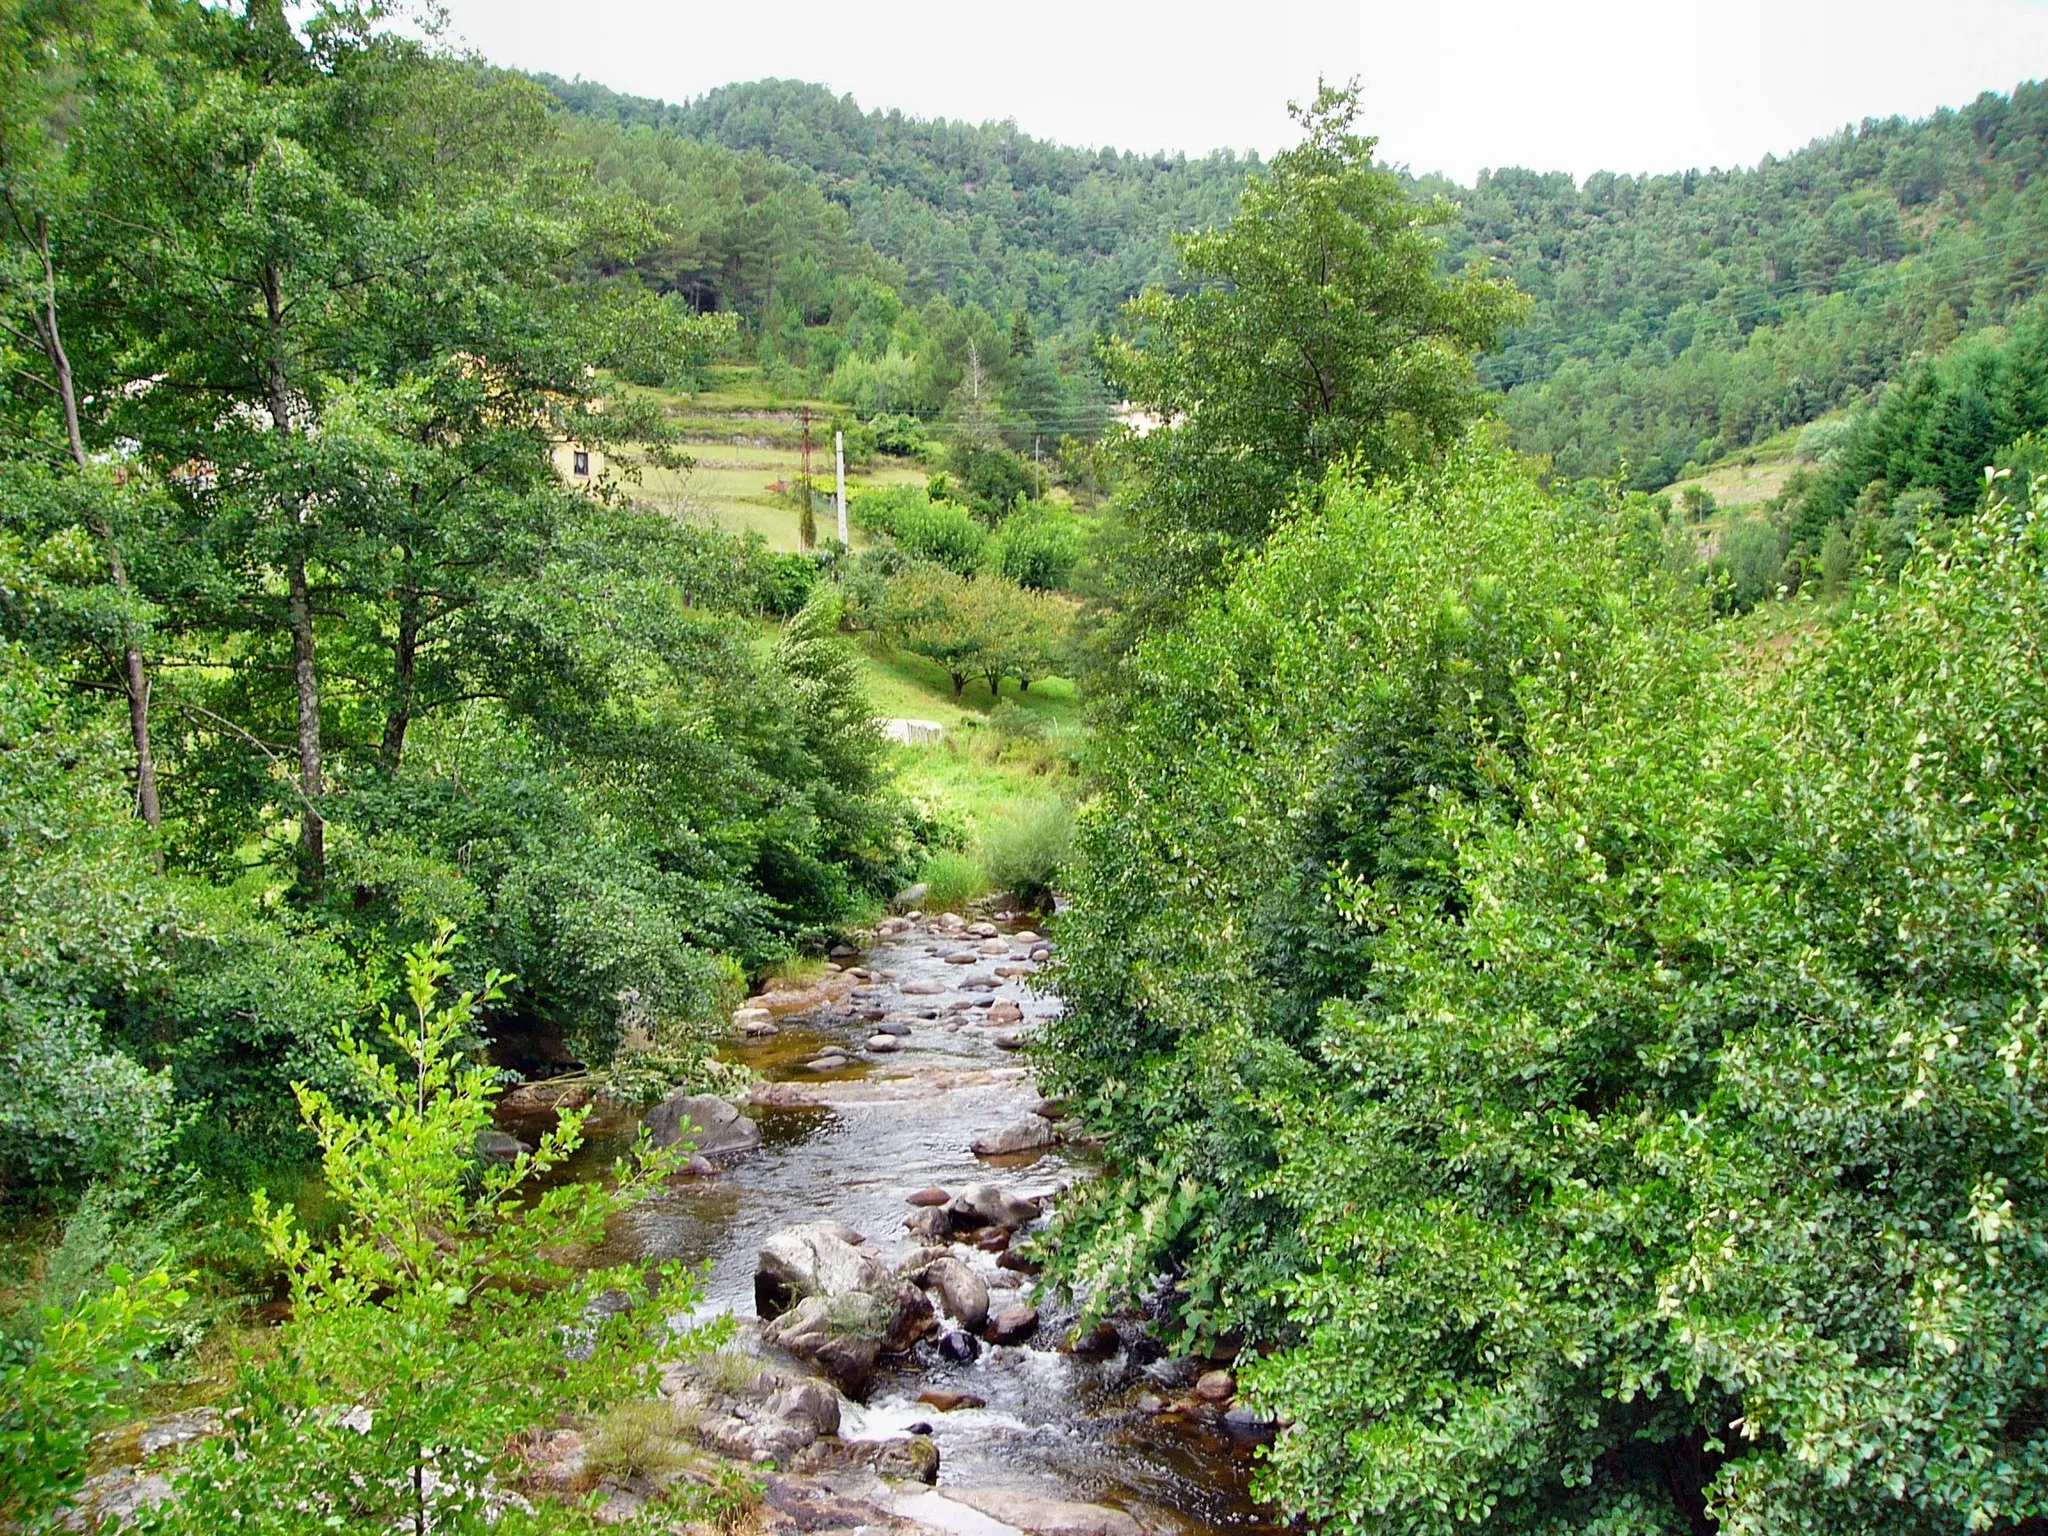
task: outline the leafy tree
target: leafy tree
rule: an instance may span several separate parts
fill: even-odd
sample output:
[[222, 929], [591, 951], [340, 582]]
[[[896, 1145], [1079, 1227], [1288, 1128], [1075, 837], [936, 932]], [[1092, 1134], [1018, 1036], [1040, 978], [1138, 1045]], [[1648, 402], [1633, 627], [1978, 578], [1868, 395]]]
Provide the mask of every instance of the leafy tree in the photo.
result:
[[1840, 597], [1846, 589], [1852, 572], [1852, 552], [1846, 532], [1838, 524], [1830, 527], [1824, 538], [1820, 554], [1823, 594], [1831, 599]]
[[1427, 462], [1455, 440], [1484, 406], [1473, 370], [1473, 355], [1493, 345], [1523, 307], [1511, 284], [1475, 270], [1451, 280], [1439, 274], [1440, 242], [1429, 232], [1456, 217], [1451, 203], [1414, 201], [1397, 177], [1372, 163], [1376, 141], [1353, 132], [1358, 90], [1325, 86], [1308, 107], [1293, 109], [1306, 137], [1246, 187], [1239, 214], [1228, 226], [1177, 242], [1191, 292], [1149, 289], [1129, 306], [1130, 337], [1107, 348], [1104, 360], [1111, 385], [1162, 425], [1125, 436], [1123, 452], [1144, 567], [1132, 580], [1161, 602], [1217, 577], [1234, 554], [1258, 547], [1295, 494], [1318, 484], [1328, 465], [1353, 459], [1380, 473]]
[[2044, 994], [2025, 905], [2047, 858], [2038, 835], [2048, 550], [2038, 519], [2008, 502], [1913, 556], [1897, 589], [1865, 590], [1842, 629], [1759, 670], [1747, 649], [1719, 650], [1692, 594], [1621, 519], [1546, 498], [1516, 469], [1478, 455], [1403, 485], [1331, 484], [1324, 519], [1292, 524], [1187, 623], [1142, 645], [1102, 746], [1102, 795], [1082, 821], [1047, 1068], [1103, 1137], [1113, 1173], [1063, 1204], [1054, 1267], [1096, 1299], [1158, 1297], [1186, 1343], [1239, 1334], [1250, 1403], [1281, 1418], [1262, 1484], [1282, 1505], [1332, 1529], [1473, 1532], [2021, 1529], [2044, 1514], [2041, 1328], [2048, 1272], [2033, 1232], [2048, 1215], [2039, 1070]]
[[895, 644], [935, 662], [950, 677], [956, 699], [979, 669], [983, 635], [973, 610], [973, 583], [938, 566], [921, 565], [889, 581], [880, 626], [884, 635]]
[[849, 512], [864, 529], [888, 535], [911, 559], [937, 564], [966, 577], [981, 567], [989, 540], [987, 530], [964, 505], [914, 486], [897, 486], [864, 492], [854, 498]]
[[0, 1516], [12, 1530], [34, 1533], [72, 1529], [68, 1506], [86, 1479], [93, 1436], [114, 1413], [128, 1404], [138, 1383], [150, 1376], [150, 1353], [162, 1342], [170, 1316], [188, 1299], [160, 1269], [138, 1277], [116, 1268], [104, 1289], [44, 1305], [27, 1335], [0, 1340]]
[[[490, 1125], [492, 1071], [465, 1058], [478, 1010], [500, 1000], [500, 977], [444, 1003], [454, 937], [448, 930], [406, 955], [406, 1009], [383, 1014], [380, 1046], [344, 1033], [342, 1045], [375, 1109], [351, 1114], [315, 1088], [300, 1091], [301, 1109], [322, 1150], [323, 1175], [347, 1213], [338, 1234], [322, 1242], [259, 1193], [255, 1213], [271, 1253], [291, 1277], [293, 1310], [273, 1357], [245, 1359], [221, 1440], [202, 1447], [178, 1477], [177, 1498], [139, 1522], [144, 1531], [302, 1530], [309, 1517], [338, 1530], [484, 1531], [494, 1527], [516, 1459], [517, 1433], [651, 1387], [649, 1364], [668, 1338], [663, 1307], [688, 1303], [689, 1282], [673, 1267], [653, 1276], [635, 1266], [577, 1271], [572, 1256], [601, 1238], [606, 1219], [657, 1189], [674, 1156], [646, 1154], [612, 1181], [534, 1186], [578, 1146], [585, 1112], [569, 1110], [535, 1150], [477, 1169], [475, 1145]], [[568, 1510], [552, 1528], [582, 1527]]]
[[[133, 599], [122, 539], [106, 506], [115, 497], [109, 476], [93, 475], [81, 422], [80, 387], [66, 340], [60, 242], [66, 240], [86, 187], [66, 143], [71, 123], [81, 111], [80, 80], [91, 76], [91, 61], [128, 29], [132, 7], [119, 0], [58, 7], [13, 0], [0, 9], [0, 264], [0, 301], [11, 318], [0, 321], [7, 336], [34, 357], [41, 374], [21, 368], [16, 375], [46, 390], [71, 468], [86, 484], [80, 501], [84, 524], [93, 535], [112, 590], [110, 650], [117, 653], [132, 742], [137, 813], [154, 829], [162, 824], [151, 729], [150, 676], [143, 652], [145, 627]], [[47, 418], [40, 415], [28, 425], [27, 441], [46, 436]]]
[[1779, 585], [1784, 560], [1780, 533], [1766, 518], [1751, 516], [1736, 519], [1726, 530], [1712, 568], [1725, 582], [1723, 596], [1726, 606], [1735, 613], [1746, 612], [1774, 595]]
[[1041, 590], [1055, 590], [1064, 587], [1081, 557], [1082, 535], [1075, 518], [1039, 503], [1013, 511], [988, 544], [984, 559], [988, 569], [1021, 586]]

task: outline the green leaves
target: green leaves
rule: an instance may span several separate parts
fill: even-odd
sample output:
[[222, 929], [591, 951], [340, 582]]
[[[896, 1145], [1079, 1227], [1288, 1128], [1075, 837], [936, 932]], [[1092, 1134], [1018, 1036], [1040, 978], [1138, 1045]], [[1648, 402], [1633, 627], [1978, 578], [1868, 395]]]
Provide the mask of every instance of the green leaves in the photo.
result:
[[[1355, 1531], [1949, 1531], [2023, 1523], [2044, 1513], [2048, 1190], [2041, 911], [2048, 888], [2048, 537], [2021, 497], [1995, 506], [1766, 671], [1744, 650], [1718, 654], [1697, 597], [1635, 549], [1627, 517], [1551, 503], [1504, 463], [1468, 451], [1442, 472], [1371, 491], [1333, 479], [1319, 520], [1289, 525], [1180, 631], [1141, 646], [1100, 748], [1104, 792], [1084, 822], [1059, 979], [1070, 1013], [1048, 1026], [1051, 1074], [1101, 1132], [1118, 1180], [1063, 1208], [1052, 1269], [1082, 1287], [1164, 1299], [1191, 1335], [1243, 1331], [1260, 1349], [1245, 1389], [1289, 1424], [1266, 1460], [1267, 1491], [1317, 1522]], [[1155, 1201], [1183, 1178], [1200, 1193], [1169, 1222]]]
[[68, 1528], [63, 1517], [68, 1501], [84, 1482], [92, 1436], [149, 1372], [148, 1356], [187, 1297], [161, 1269], [137, 1278], [117, 1268], [110, 1271], [104, 1289], [43, 1308], [30, 1338], [0, 1341], [0, 1517], [13, 1529], [34, 1533]]
[[[455, 934], [446, 929], [406, 955], [406, 1009], [385, 1011], [378, 1029], [388, 1053], [345, 1030], [342, 1045], [368, 1109], [347, 1110], [319, 1090], [301, 1089], [302, 1111], [321, 1148], [325, 1186], [346, 1212], [338, 1233], [317, 1243], [290, 1211], [256, 1198], [256, 1219], [292, 1283], [292, 1319], [281, 1328], [274, 1357], [245, 1359], [223, 1440], [200, 1448], [179, 1480], [179, 1499], [145, 1519], [144, 1529], [201, 1532], [229, 1520], [257, 1530], [302, 1530], [309, 1515], [339, 1529], [385, 1531], [396, 1523], [451, 1532], [491, 1529], [516, 1466], [517, 1434], [645, 1390], [656, 1351], [676, 1347], [663, 1309], [688, 1306], [692, 1281], [677, 1269], [583, 1268], [579, 1258], [601, 1239], [607, 1219], [649, 1195], [675, 1167], [677, 1155], [641, 1149], [606, 1182], [541, 1183], [579, 1146], [583, 1113], [568, 1111], [532, 1151], [479, 1165], [478, 1135], [489, 1127], [494, 1073], [462, 1050], [479, 1010], [502, 999], [501, 977], [447, 1001]], [[583, 1511], [561, 1510], [562, 1529], [582, 1529]]]
[[1275, 157], [1268, 173], [1248, 182], [1235, 220], [1179, 241], [1181, 261], [1195, 287], [1184, 294], [1150, 288], [1129, 307], [1130, 336], [1105, 350], [1105, 371], [1130, 402], [1160, 419], [1156, 430], [1126, 434], [1119, 449], [1134, 478], [1130, 512], [1142, 541], [1135, 583], [1159, 598], [1217, 578], [1231, 556], [1256, 549], [1298, 493], [1311, 496], [1331, 465], [1353, 460], [1371, 473], [1394, 473], [1435, 460], [1482, 410], [1472, 363], [1524, 309], [1514, 286], [1476, 270], [1451, 280], [1439, 272], [1439, 243], [1429, 232], [1456, 217], [1451, 204], [1413, 201], [1400, 179], [1373, 164], [1374, 141], [1351, 132], [1359, 100], [1353, 89], [1324, 88], [1310, 107], [1295, 109], [1305, 142]]

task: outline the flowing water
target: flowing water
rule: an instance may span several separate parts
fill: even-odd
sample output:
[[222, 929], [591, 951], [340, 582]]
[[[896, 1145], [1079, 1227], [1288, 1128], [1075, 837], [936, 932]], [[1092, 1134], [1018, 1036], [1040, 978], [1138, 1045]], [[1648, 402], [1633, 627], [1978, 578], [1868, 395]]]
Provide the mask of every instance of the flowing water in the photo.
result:
[[[912, 1191], [993, 1183], [1026, 1196], [1049, 1193], [1092, 1172], [1084, 1153], [1063, 1146], [995, 1161], [974, 1156], [969, 1142], [1029, 1116], [1039, 1099], [1028, 1070], [996, 1042], [1018, 1026], [984, 1023], [991, 1004], [1016, 1004], [1029, 1025], [1059, 1006], [993, 967], [1015, 968], [1023, 956], [979, 956], [972, 966], [947, 962], [978, 941], [922, 925], [884, 940], [857, 961], [874, 979], [799, 1008], [777, 1007], [779, 1034], [732, 1049], [763, 1079], [750, 1113], [764, 1134], [761, 1149], [711, 1178], [679, 1180], [664, 1197], [636, 1208], [614, 1227], [610, 1256], [710, 1262], [703, 1311], [752, 1316], [755, 1259], [762, 1242], [782, 1227], [830, 1219], [855, 1227], [892, 1262], [915, 1246], [903, 1227]], [[1252, 1444], [1217, 1423], [1137, 1411], [1141, 1395], [1184, 1396], [1195, 1365], [1165, 1359], [1132, 1327], [1107, 1357], [1088, 1358], [1056, 1348], [1073, 1320], [982, 1251], [956, 1247], [990, 1286], [995, 1310], [1017, 1299], [1036, 1299], [1043, 1317], [1038, 1335], [1026, 1346], [986, 1346], [972, 1363], [948, 1363], [925, 1341], [912, 1356], [886, 1364], [866, 1402], [845, 1411], [842, 1436], [881, 1439], [927, 1424], [941, 1452], [940, 1489], [996, 1486], [1125, 1508], [1153, 1527], [1190, 1533], [1259, 1531], [1266, 1524], [1247, 1493]], [[638, 1123], [628, 1117], [597, 1127], [571, 1174], [592, 1177], [630, 1144]], [[988, 1406], [941, 1413], [916, 1401], [934, 1388], [975, 1394]], [[894, 1054], [871, 1053], [864, 1044], [882, 1020], [911, 1027]], [[818, 1071], [807, 1064], [832, 1046], [848, 1053], [845, 1067]]]

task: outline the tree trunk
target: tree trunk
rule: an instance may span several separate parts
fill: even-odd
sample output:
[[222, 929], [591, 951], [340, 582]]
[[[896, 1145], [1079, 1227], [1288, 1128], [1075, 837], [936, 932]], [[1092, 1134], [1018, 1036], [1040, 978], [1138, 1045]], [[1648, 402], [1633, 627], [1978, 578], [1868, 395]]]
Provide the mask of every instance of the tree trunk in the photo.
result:
[[[35, 223], [35, 238], [45, 277], [43, 303], [34, 324], [50, 363], [64, 419], [69, 447], [76, 466], [83, 472], [90, 464], [83, 442], [72, 370], [60, 332], [47, 217], [39, 215]], [[150, 690], [145, 660], [130, 634], [125, 614], [123, 618], [123, 671], [136, 764], [136, 803], [139, 814], [153, 830], [161, 828], [161, 811], [153, 758], [150, 722]], [[95, 511], [92, 530], [104, 546], [111, 582], [124, 597], [129, 593], [129, 581], [111, 525]], [[161, 849], [154, 856], [161, 871]]]
[[303, 551], [294, 551], [289, 562], [290, 612], [298, 722], [297, 739], [300, 768], [301, 819], [300, 862], [302, 881], [316, 895], [324, 882], [324, 821], [318, 805], [323, 792], [320, 720], [311, 599]]
[[964, 689], [969, 679], [966, 674], [955, 672], [950, 674], [956, 700], [964, 696]]
[[[297, 744], [300, 770], [301, 826], [299, 857], [301, 880], [309, 893], [318, 894], [325, 882], [325, 826], [319, 803], [324, 792], [320, 717], [312, 602], [303, 537], [288, 556], [289, 612], [297, 709]], [[283, 349], [284, 308], [280, 274], [274, 262], [265, 264], [262, 280], [271, 341], [266, 380], [268, 403], [276, 433], [289, 434], [293, 425]], [[303, 529], [305, 514], [303, 506], [295, 516]]]
[[392, 692], [382, 739], [380, 758], [387, 772], [395, 774], [400, 765], [412, 709], [421, 617], [418, 594], [408, 588], [400, 596], [397, 637], [395, 641]]

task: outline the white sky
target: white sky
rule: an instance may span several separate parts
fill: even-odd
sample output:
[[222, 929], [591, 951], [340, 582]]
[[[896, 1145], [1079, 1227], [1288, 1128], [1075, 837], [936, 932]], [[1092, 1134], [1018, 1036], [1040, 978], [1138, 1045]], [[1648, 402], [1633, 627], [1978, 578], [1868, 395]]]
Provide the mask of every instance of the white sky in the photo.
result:
[[979, 121], [1009, 118], [1040, 139], [1137, 149], [1279, 148], [1293, 139], [1284, 103], [1312, 96], [1317, 76], [1363, 78], [1363, 129], [1380, 135], [1382, 158], [1469, 181], [1482, 165], [1641, 172], [1753, 163], [1867, 116], [1917, 115], [2048, 74], [2048, 0], [1409, 0], [1273, 0], [1138, 6], [1119, 0], [1034, 0], [1028, 4], [922, 0], [863, 6], [792, 0], [756, 5], [679, 0], [445, 0], [457, 39], [498, 63], [598, 81], [624, 92], [681, 101], [728, 82], [772, 76], [819, 81], [872, 107]]

